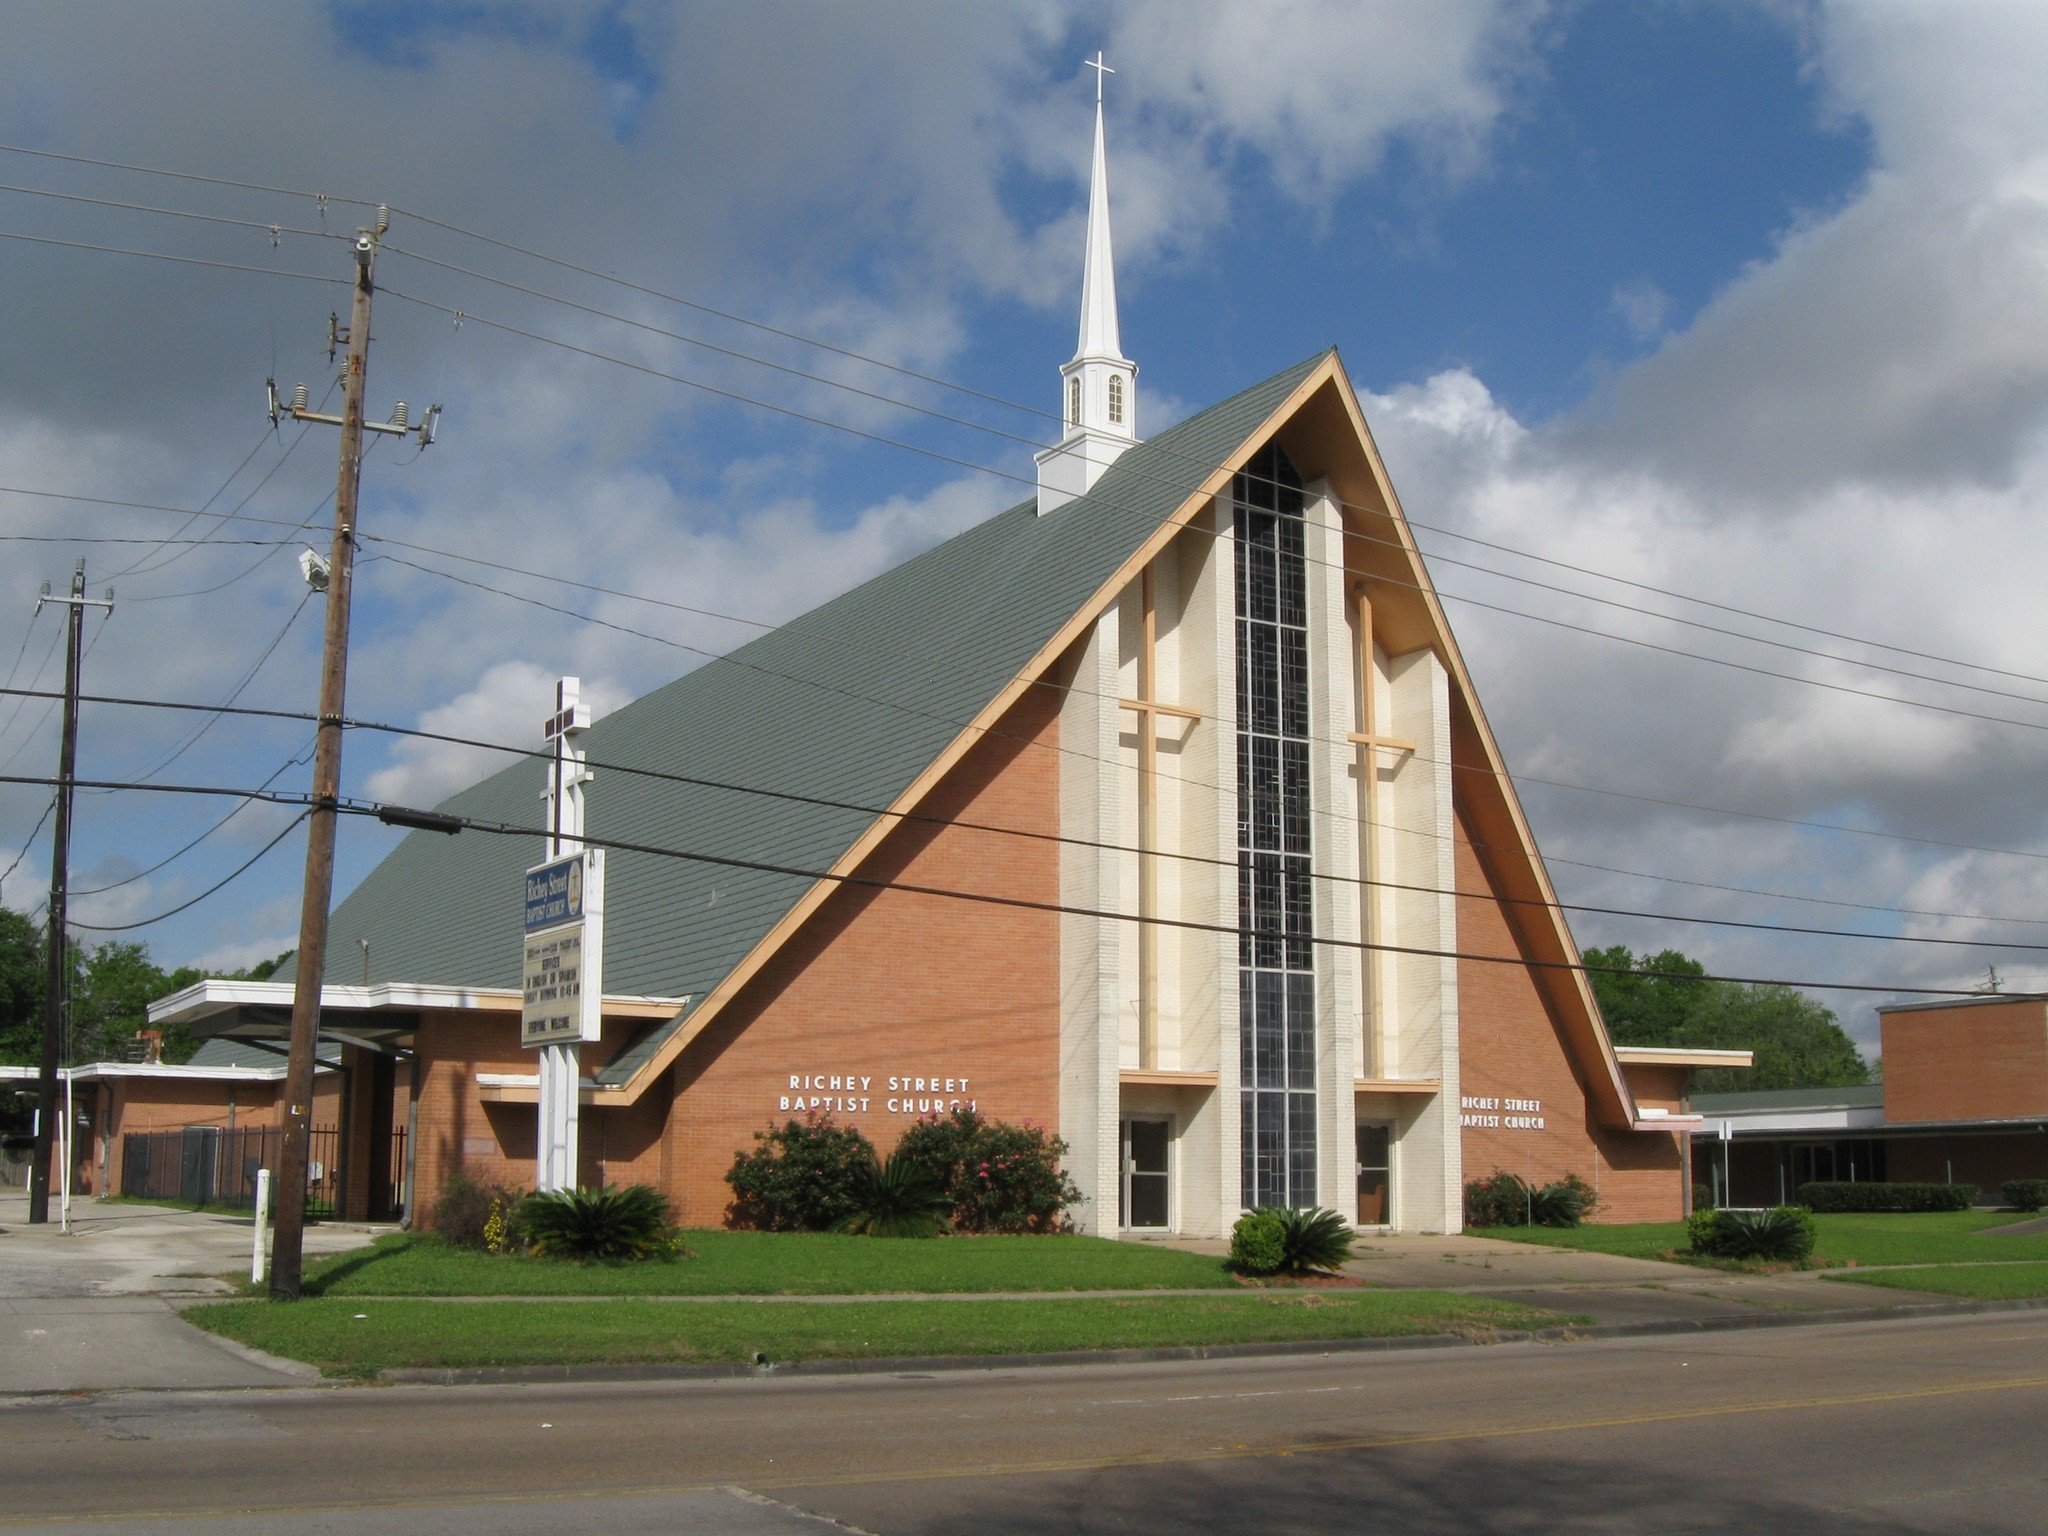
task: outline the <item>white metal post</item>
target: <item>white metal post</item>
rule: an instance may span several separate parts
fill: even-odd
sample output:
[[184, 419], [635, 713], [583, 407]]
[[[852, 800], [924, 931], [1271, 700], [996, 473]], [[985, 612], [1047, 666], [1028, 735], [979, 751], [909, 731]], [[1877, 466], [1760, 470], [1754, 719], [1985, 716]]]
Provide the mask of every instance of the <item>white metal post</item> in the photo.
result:
[[64, 1073], [65, 1111], [62, 1144], [63, 1164], [60, 1203], [61, 1231], [68, 1236], [70, 1232], [72, 1165], [74, 1160], [75, 1116], [72, 1069], [67, 1068]]
[[271, 1169], [259, 1168], [257, 1174], [254, 1211], [252, 1255], [250, 1276], [252, 1284], [261, 1284], [265, 1277], [265, 1236], [269, 1219], [271, 1192]]
[[[543, 1191], [572, 1190], [577, 1187], [580, 1096], [580, 1042], [574, 1039], [542, 1045], [539, 1064], [537, 1188]], [[581, 851], [584, 826], [584, 786], [592, 777], [586, 766], [586, 756], [573, 742], [588, 725], [588, 711], [580, 702], [580, 678], [563, 676], [557, 683], [556, 713], [548, 720], [545, 733], [553, 749], [546, 798], [548, 806], [547, 858], [561, 858]], [[583, 961], [585, 990], [602, 974], [587, 948]], [[601, 947], [601, 929], [590, 937]]]

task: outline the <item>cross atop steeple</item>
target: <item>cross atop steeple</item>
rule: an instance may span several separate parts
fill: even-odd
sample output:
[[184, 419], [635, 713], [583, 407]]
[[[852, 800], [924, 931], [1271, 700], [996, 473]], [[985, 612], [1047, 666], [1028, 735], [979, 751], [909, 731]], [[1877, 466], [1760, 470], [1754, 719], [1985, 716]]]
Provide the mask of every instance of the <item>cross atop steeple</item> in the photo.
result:
[[1083, 271], [1079, 337], [1075, 356], [1061, 368], [1063, 437], [1059, 444], [1039, 456], [1039, 511], [1042, 516], [1088, 491], [1103, 472], [1136, 440], [1136, 365], [1122, 355], [1111, 234], [1102, 93], [1106, 74], [1114, 72], [1099, 54], [1083, 64], [1097, 72], [1097, 105]]
[[1099, 50], [1095, 60], [1083, 60], [1084, 67], [1095, 69], [1098, 73], [1097, 92], [1097, 104], [1099, 109], [1103, 102], [1104, 77], [1109, 73], [1117, 72], [1103, 62], [1104, 54]]

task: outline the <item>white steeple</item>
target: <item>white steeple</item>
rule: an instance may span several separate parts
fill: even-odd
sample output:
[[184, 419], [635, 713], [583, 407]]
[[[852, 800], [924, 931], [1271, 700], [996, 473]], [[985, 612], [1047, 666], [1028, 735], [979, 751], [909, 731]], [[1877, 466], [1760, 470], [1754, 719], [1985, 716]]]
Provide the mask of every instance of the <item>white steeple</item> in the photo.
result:
[[1088, 492], [1103, 472], [1136, 440], [1135, 365], [1121, 354], [1109, 210], [1102, 94], [1103, 77], [1112, 72], [1098, 57], [1084, 63], [1098, 72], [1098, 94], [1078, 346], [1074, 358], [1061, 369], [1063, 436], [1058, 445], [1038, 455], [1039, 479], [1038, 511], [1041, 516]]

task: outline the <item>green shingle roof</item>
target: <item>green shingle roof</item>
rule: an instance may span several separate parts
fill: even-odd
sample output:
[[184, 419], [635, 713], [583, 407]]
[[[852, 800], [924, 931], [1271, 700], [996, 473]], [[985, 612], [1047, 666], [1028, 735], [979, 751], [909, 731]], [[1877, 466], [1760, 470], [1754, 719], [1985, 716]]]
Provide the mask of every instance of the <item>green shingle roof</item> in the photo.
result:
[[[588, 835], [812, 870], [829, 869], [874, 821], [874, 815], [606, 771], [609, 762], [877, 808], [890, 806], [1158, 528], [1286, 399], [1327, 355], [1321, 353], [1128, 450], [1089, 493], [1041, 519], [1027, 500], [596, 722], [581, 740], [597, 772], [585, 806]], [[535, 842], [477, 833], [411, 832], [333, 913], [326, 980], [361, 981], [360, 938], [369, 940], [373, 980], [498, 987], [518, 985], [521, 872], [537, 860], [544, 768], [531, 761], [514, 765], [445, 801], [440, 809], [476, 819], [534, 825]], [[608, 856], [604, 987], [607, 993], [703, 998], [749, 954], [813, 882], [618, 849]], [[598, 1076], [601, 1083], [623, 1083], [681, 1020], [650, 1029]]]

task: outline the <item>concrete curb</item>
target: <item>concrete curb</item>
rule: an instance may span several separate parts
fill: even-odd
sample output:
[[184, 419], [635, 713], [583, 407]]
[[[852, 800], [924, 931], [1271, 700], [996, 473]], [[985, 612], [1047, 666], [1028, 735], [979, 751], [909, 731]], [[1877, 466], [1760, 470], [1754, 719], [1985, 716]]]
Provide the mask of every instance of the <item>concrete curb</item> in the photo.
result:
[[390, 1384], [454, 1386], [755, 1379], [804, 1376], [909, 1375], [1081, 1365], [1121, 1365], [1481, 1347], [1511, 1343], [1563, 1343], [2048, 1310], [2048, 1298], [1846, 1309], [1821, 1313], [1770, 1313], [1748, 1316], [1491, 1332], [1481, 1336], [1442, 1334], [1360, 1339], [1279, 1341], [1270, 1343], [974, 1356], [946, 1356], [785, 1362], [439, 1368], [393, 1368], [380, 1372], [376, 1380]]

